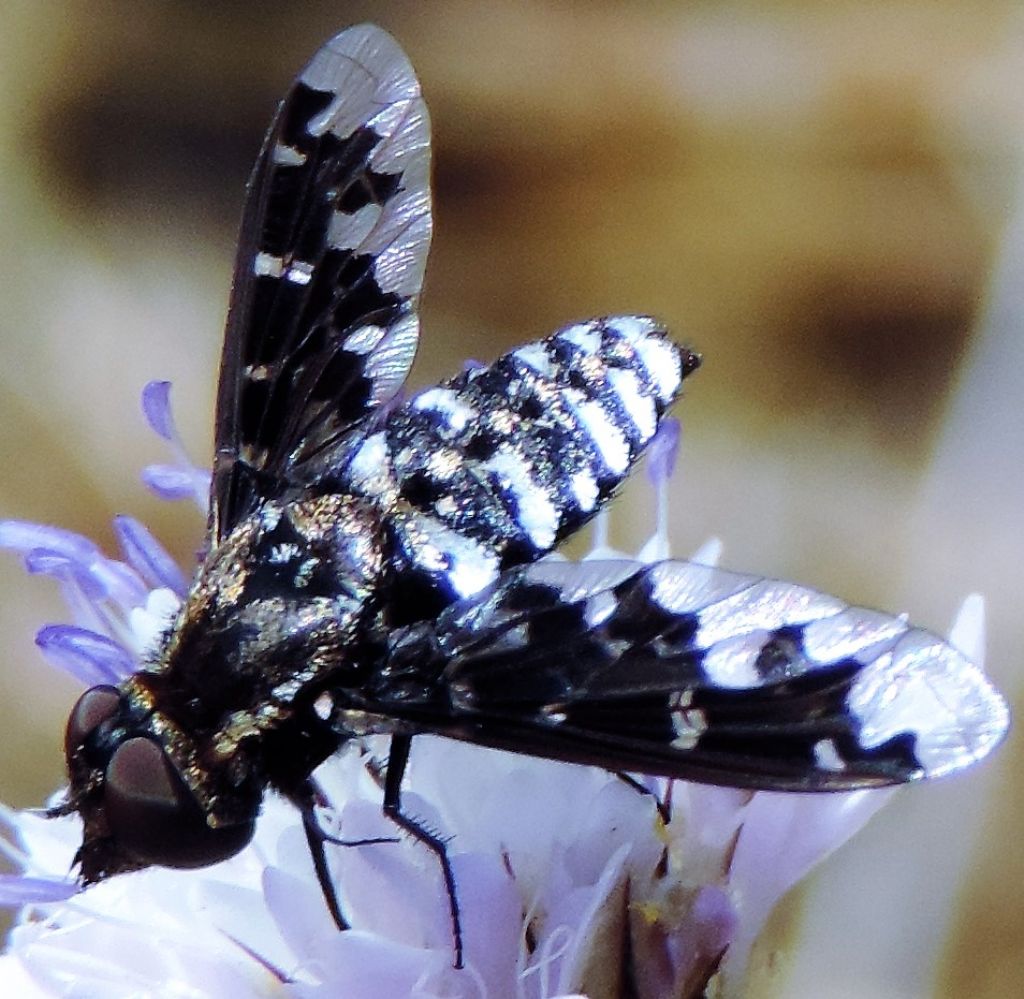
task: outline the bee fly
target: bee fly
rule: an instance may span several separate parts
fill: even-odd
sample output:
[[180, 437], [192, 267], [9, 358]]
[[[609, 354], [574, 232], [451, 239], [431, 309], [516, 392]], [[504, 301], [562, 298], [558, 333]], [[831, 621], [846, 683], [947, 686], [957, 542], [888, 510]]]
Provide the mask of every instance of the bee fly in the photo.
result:
[[329, 40], [295, 81], [269, 130], [248, 187], [224, 343], [216, 415], [216, 443], [206, 550], [187, 598], [150, 661], [118, 686], [94, 686], [73, 707], [65, 736], [71, 789], [54, 814], [80, 813], [85, 829], [77, 860], [85, 884], [145, 866], [200, 867], [233, 855], [250, 841], [265, 790], [272, 787], [301, 809], [318, 876], [338, 926], [346, 926], [328, 876], [311, 772], [345, 743], [373, 733], [392, 737], [382, 799], [388, 817], [437, 854], [450, 898], [457, 964], [462, 962], [457, 893], [444, 842], [401, 811], [401, 786], [413, 736], [426, 732], [541, 757], [747, 788], [819, 792], [889, 784], [955, 772], [987, 754], [1007, 729], [1006, 707], [979, 670], [948, 644], [898, 618], [862, 609], [805, 588], [679, 561], [575, 563], [542, 558], [601, 509], [641, 456], [698, 360], [648, 317], [622, 316], [581, 322], [395, 404], [418, 343], [417, 306], [431, 231], [428, 116], [413, 69], [393, 39], [379, 28], [359, 25]]

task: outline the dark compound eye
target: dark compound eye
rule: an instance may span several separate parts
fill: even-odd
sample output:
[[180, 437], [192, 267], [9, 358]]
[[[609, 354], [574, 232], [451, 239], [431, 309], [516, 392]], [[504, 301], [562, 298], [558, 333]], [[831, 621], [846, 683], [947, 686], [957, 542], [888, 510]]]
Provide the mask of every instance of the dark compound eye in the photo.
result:
[[69, 716], [65, 736], [65, 751], [68, 761], [83, 746], [88, 736], [103, 722], [115, 717], [120, 710], [121, 699], [117, 689], [111, 686], [102, 685], [90, 688], [79, 698]]
[[254, 821], [221, 828], [210, 828], [204, 813], [158, 744], [146, 737], [134, 737], [122, 743], [114, 753], [106, 772], [103, 810], [114, 839], [120, 848], [139, 862], [177, 868], [203, 867], [230, 857], [246, 846], [254, 833]]

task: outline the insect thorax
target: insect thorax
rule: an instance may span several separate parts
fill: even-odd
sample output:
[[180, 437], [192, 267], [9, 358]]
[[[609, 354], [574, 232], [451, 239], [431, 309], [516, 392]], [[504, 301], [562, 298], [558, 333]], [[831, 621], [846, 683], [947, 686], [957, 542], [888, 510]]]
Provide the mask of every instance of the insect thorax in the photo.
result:
[[[270, 783], [282, 787], [308, 772], [335, 749], [338, 741], [316, 703], [323, 691], [359, 687], [374, 664], [374, 621], [383, 584], [383, 555], [379, 515], [363, 500], [340, 494], [269, 504], [240, 524], [204, 561], [186, 601], [152, 665], [126, 681], [125, 692], [144, 720], [143, 730], [158, 739], [214, 823], [232, 821], [237, 810], [231, 802], [230, 786]], [[289, 752], [278, 752], [280, 741], [287, 741]]]

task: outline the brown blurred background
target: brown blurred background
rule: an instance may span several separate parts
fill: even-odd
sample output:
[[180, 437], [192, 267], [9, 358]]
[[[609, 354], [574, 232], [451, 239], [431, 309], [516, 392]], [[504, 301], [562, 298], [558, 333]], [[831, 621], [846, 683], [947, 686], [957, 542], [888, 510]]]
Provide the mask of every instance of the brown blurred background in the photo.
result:
[[[706, 355], [682, 406], [685, 448], [674, 489], [673, 542], [681, 554], [720, 534], [727, 566], [800, 580], [944, 631], [964, 594], [979, 589], [989, 598], [989, 669], [1014, 700], [1021, 693], [1024, 457], [1024, 215], [1019, 210], [1024, 101], [1024, 11], [1018, 3], [591, 3], [95, 2], [8, 0], [0, 10], [0, 348], [0, 514], [68, 525], [110, 545], [113, 512], [140, 515], [183, 559], [196, 545], [202, 521], [195, 510], [149, 498], [136, 472], [165, 454], [138, 414], [138, 391], [149, 378], [172, 378], [179, 423], [195, 457], [207, 455], [219, 341], [244, 181], [277, 99], [314, 48], [341, 26], [372, 18], [392, 31], [411, 55], [433, 111], [437, 233], [424, 302], [426, 341], [413, 378], [421, 384], [576, 318], [609, 311], [652, 311]], [[770, 939], [799, 941], [762, 954], [777, 995], [828, 997], [1020, 996], [1024, 988], [1024, 783], [1014, 775], [1021, 743], [1014, 737], [993, 762], [964, 778], [904, 793], [788, 903]], [[12, 556], [0, 559], [0, 799], [35, 805], [61, 781], [60, 727], [76, 690], [42, 663], [31, 642], [40, 623], [66, 619], [51, 583], [26, 579]], [[614, 541], [637, 546], [651, 520], [650, 494], [640, 476], [617, 504]]]

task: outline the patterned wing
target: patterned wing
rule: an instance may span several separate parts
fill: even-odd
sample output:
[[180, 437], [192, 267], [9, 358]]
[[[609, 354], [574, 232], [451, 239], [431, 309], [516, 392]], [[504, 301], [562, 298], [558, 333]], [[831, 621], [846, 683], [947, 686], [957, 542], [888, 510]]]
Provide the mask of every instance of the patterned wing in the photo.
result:
[[786, 790], [838, 790], [941, 776], [981, 759], [1003, 738], [1008, 726], [1007, 707], [977, 667], [944, 641], [895, 617], [850, 606], [833, 597], [791, 584], [671, 560], [640, 568], [635, 562], [546, 562], [510, 571], [477, 598], [452, 605], [436, 622], [412, 626], [393, 637], [390, 660], [375, 692], [385, 712], [450, 736], [535, 755], [739, 787]]
[[697, 356], [671, 342], [657, 323], [646, 317], [626, 316], [594, 320], [572, 326], [542, 341], [515, 349], [489, 366], [473, 368], [395, 408], [381, 425], [370, 428], [342, 470], [337, 488], [367, 496], [383, 510], [395, 572], [389, 599], [389, 623], [398, 624], [435, 615], [440, 609], [491, 584], [503, 569], [538, 559], [592, 517], [622, 481], [657, 431], [659, 421], [680, 390], [683, 378], [699, 364]]
[[211, 533], [217, 542], [264, 498], [301, 479], [310, 460], [342, 439], [348, 429], [397, 392], [412, 362], [418, 337], [417, 305], [430, 237], [428, 116], [412, 66], [395, 41], [378, 27], [363, 25], [339, 33], [318, 52], [290, 89], [271, 127], [250, 181], [241, 232], [225, 340], [217, 406], [215, 471], [212, 489]]

